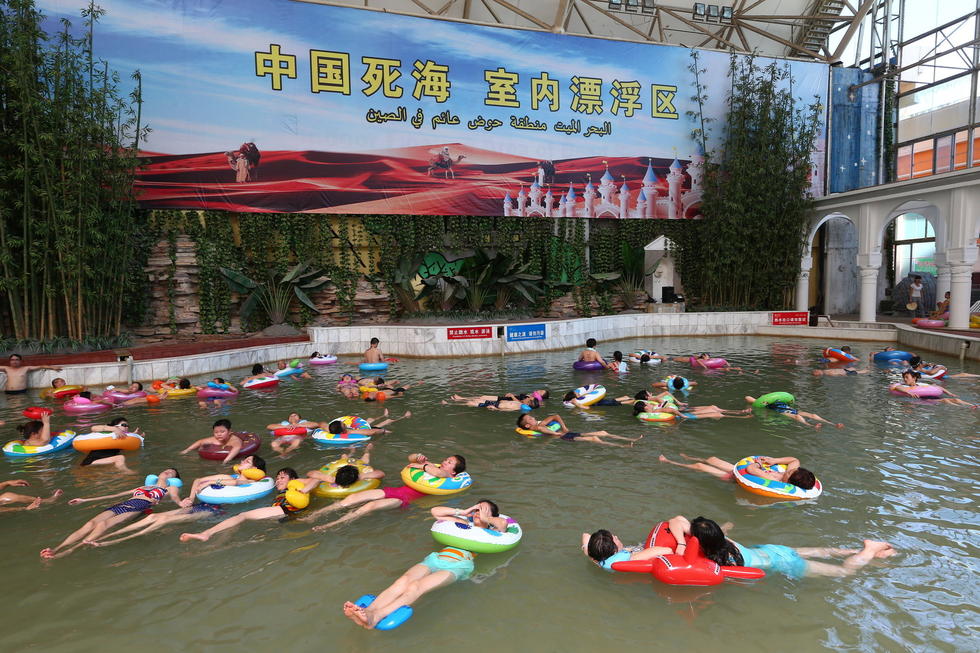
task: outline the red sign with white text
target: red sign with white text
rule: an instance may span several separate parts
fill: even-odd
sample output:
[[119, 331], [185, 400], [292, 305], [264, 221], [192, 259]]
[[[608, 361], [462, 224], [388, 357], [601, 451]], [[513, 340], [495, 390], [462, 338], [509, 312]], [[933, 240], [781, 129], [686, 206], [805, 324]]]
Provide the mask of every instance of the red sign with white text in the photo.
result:
[[799, 312], [773, 312], [771, 318], [771, 325], [809, 325], [809, 313], [805, 311]]
[[481, 326], [479, 327], [451, 327], [447, 328], [447, 337], [449, 340], [462, 339], [477, 339], [492, 338], [492, 326]]

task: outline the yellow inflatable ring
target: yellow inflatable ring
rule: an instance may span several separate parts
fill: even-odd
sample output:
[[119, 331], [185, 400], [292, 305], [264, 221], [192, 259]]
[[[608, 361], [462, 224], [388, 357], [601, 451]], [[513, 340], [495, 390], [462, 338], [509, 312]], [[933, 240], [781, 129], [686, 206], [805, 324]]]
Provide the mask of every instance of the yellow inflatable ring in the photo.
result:
[[162, 394], [165, 389], [168, 397], [178, 397], [194, 395], [197, 393], [197, 389], [193, 387], [185, 389], [177, 388], [167, 388], [165, 387], [158, 390], [158, 394]]
[[461, 492], [468, 488], [473, 483], [470, 476], [466, 471], [449, 478], [437, 477], [424, 472], [422, 468], [407, 466], [401, 470], [401, 478], [405, 485], [421, 493], [435, 495], [449, 495]]
[[[368, 479], [360, 478], [355, 483], [347, 487], [342, 487], [332, 483], [321, 482], [314, 490], [315, 494], [321, 497], [341, 499], [353, 493], [378, 488], [381, 484], [381, 480], [376, 478]], [[320, 472], [333, 476], [342, 467], [349, 465], [356, 467], [360, 474], [373, 471], [372, 467], [357, 459], [343, 457], [320, 468]]]
[[40, 396], [43, 398], [47, 398], [62, 399], [71, 397], [85, 390], [85, 386], [77, 385], [65, 385], [57, 388], [49, 387], [41, 391]]

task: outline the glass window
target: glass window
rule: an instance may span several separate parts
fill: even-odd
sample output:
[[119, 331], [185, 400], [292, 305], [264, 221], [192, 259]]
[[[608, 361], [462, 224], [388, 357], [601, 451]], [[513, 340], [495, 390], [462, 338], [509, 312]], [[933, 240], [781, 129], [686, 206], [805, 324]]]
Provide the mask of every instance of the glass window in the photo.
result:
[[969, 142], [967, 129], [955, 134], [953, 153], [953, 170], [963, 169], [967, 167], [968, 145]]
[[935, 170], [936, 174], [950, 171], [952, 168], [952, 145], [953, 135], [936, 137], [935, 144]]
[[911, 243], [904, 245], [896, 245], [895, 250], [895, 280], [903, 279], [911, 272]]
[[937, 271], [937, 267], [934, 259], [935, 251], [935, 241], [930, 242], [916, 243], [911, 243], [911, 268], [913, 272], [926, 272], [935, 275]]
[[912, 146], [903, 146], [898, 148], [897, 167], [897, 180], [907, 180], [911, 178], [912, 166]]
[[973, 143], [973, 156], [972, 165], [980, 165], [980, 129], [975, 128], [972, 133]]
[[912, 177], [918, 177], [927, 176], [933, 174], [933, 159], [934, 151], [932, 138], [913, 144], [913, 164]]
[[895, 219], [895, 241], [901, 241], [925, 238], [929, 237], [927, 232], [929, 224], [925, 217], [915, 213], [906, 213], [899, 216]]
[[971, 75], [965, 75], [956, 79], [928, 88], [916, 91], [898, 98], [899, 115], [898, 136], [899, 140], [904, 142], [947, 131], [969, 124], [969, 113], [971, 82]]

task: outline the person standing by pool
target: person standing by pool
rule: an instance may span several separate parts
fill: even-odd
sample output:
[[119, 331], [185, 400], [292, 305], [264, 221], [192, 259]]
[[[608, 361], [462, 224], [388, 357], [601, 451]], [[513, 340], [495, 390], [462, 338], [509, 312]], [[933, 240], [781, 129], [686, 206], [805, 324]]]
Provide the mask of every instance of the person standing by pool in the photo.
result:
[[925, 315], [925, 308], [923, 305], [923, 297], [922, 293], [923, 289], [922, 278], [921, 276], [915, 275], [909, 287], [909, 302], [916, 305], [912, 309], [915, 317], [920, 317]]
[[[427, 495], [405, 485], [361, 491], [352, 494], [342, 500], [313, 512], [306, 518], [314, 519], [318, 516], [338, 510], [360, 506], [333, 522], [314, 527], [313, 531], [317, 532], [352, 521], [372, 512], [400, 507], [405, 508], [414, 501]], [[426, 456], [420, 453], [415, 453], [408, 457], [409, 467], [421, 469], [427, 474], [441, 478], [450, 478], [466, 471], [466, 459], [461, 455], [450, 455], [439, 464], [431, 463]]]
[[5, 380], [2, 388], [6, 395], [26, 394], [27, 390], [27, 376], [31, 371], [44, 370], [61, 371], [62, 367], [48, 366], [27, 366], [23, 365], [23, 358], [18, 354], [15, 353], [10, 355], [7, 366], [0, 366], [0, 372], [5, 373]]
[[[371, 630], [383, 619], [402, 606], [410, 606], [425, 594], [439, 588], [470, 577], [474, 569], [474, 554], [466, 550], [448, 546], [426, 556], [421, 562], [411, 567], [391, 585], [383, 591], [365, 608], [348, 600], [343, 607], [344, 615], [358, 625]], [[432, 509], [430, 514], [438, 521], [453, 521], [473, 527], [502, 532], [507, 530], [507, 520], [499, 516], [499, 508], [494, 502], [483, 498], [477, 504], [464, 510], [441, 505]]]
[[370, 341], [368, 349], [364, 353], [362, 362], [374, 364], [384, 362], [384, 356], [379, 347], [380, 341], [377, 337], [373, 337]]

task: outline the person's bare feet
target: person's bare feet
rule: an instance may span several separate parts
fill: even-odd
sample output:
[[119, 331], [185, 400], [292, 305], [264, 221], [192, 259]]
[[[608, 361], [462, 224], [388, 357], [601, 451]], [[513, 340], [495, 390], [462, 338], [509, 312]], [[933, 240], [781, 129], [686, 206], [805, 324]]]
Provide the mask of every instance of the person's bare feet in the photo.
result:
[[661, 454], [660, 454], [658, 458], [659, 461], [662, 462], [668, 462], [668, 460], [665, 455]]
[[204, 542], [208, 541], [210, 536], [203, 533], [182, 533], [179, 538], [181, 542], [188, 542], [194, 540]]
[[844, 424], [842, 423], [838, 423], [835, 425], [837, 429], [842, 429], [844, 428]]
[[679, 455], [685, 459], [700, 462], [704, 462], [703, 460], [692, 456], [690, 456], [680, 451]]
[[402, 417], [403, 419], [412, 417], [412, 415], [411, 411], [406, 411], [404, 415]]
[[50, 548], [45, 548], [40, 551], [40, 557], [44, 559], [54, 559], [55, 556], [53, 550]]
[[814, 424], [813, 427], [816, 430], [820, 430], [823, 426], [823, 424], [819, 422], [818, 422]]
[[[373, 448], [373, 443], [369, 442], [369, 443], [365, 445], [365, 453], [369, 453]], [[352, 456], [355, 448], [356, 447], [352, 446], [350, 448], [351, 452], [351, 456]]]
[[386, 407], [383, 412], [383, 416], [386, 417], [390, 416], [389, 415], [389, 411]]
[[38, 497], [25, 507], [25, 510], [32, 510], [36, 509], [40, 507], [42, 503], [42, 498]]
[[48, 499], [48, 501], [55, 501], [59, 499], [64, 493], [65, 492], [61, 489], [56, 489]]
[[373, 625], [370, 623], [370, 619], [365, 608], [360, 607], [355, 605], [351, 613], [351, 619], [356, 623], [366, 629], [372, 629]]
[[448, 405], [448, 402], [444, 400], [441, 400], [440, 404], [443, 405]]
[[455, 401], [461, 401], [462, 399], [461, 395], [456, 394], [452, 394], [449, 398]]

